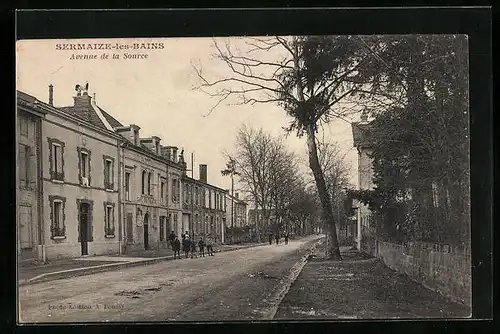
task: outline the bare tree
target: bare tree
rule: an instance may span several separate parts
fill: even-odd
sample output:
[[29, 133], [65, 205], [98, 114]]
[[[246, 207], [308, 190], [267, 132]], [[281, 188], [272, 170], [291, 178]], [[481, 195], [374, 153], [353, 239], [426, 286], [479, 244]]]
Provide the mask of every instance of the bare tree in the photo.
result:
[[273, 138], [261, 129], [257, 130], [247, 126], [243, 125], [238, 131], [235, 142], [235, 155], [224, 153], [227, 159], [234, 162], [234, 169], [239, 171], [238, 180], [246, 191], [248, 197], [255, 203], [255, 207], [262, 212], [263, 221], [258, 222], [257, 231], [259, 239], [264, 228], [268, 225], [271, 212], [271, 194], [269, 189], [271, 168], [274, 159], [273, 154], [274, 150], [273, 145]]
[[[356, 70], [364, 64], [368, 48], [362, 48], [348, 36], [308, 37], [292, 37], [286, 38], [277, 36], [265, 38], [250, 38], [246, 43], [247, 53], [235, 51], [228, 42], [222, 47], [215, 41], [215, 47], [217, 51], [216, 57], [226, 64], [231, 73], [221, 79], [210, 80], [204, 74], [201, 67], [194, 67], [201, 83], [198, 88], [218, 99], [211, 111], [232, 96], [241, 97], [240, 104], [275, 103], [282, 107], [294, 119], [286, 129], [289, 133], [295, 130], [298, 136], [306, 135], [309, 158], [309, 166], [312, 170], [321, 202], [323, 217], [327, 228], [328, 258], [341, 260], [335, 225], [335, 221], [323, 173], [319, 162], [316, 136], [318, 125], [329, 121], [332, 117], [345, 115], [349, 110], [341, 107], [341, 102], [364, 86]], [[271, 51], [278, 56], [272, 57]]]

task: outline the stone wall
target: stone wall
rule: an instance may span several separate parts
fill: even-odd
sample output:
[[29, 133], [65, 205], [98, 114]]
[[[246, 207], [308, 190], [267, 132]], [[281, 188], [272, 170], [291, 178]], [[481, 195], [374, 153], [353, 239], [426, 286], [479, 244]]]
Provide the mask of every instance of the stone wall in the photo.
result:
[[376, 256], [383, 260], [386, 265], [392, 269], [405, 274], [416, 281], [431, 289], [438, 291], [444, 295], [454, 300], [470, 306], [472, 302], [471, 279], [471, 259], [470, 250], [462, 248], [445, 245], [425, 243], [408, 243], [404, 245], [378, 241], [376, 249]]

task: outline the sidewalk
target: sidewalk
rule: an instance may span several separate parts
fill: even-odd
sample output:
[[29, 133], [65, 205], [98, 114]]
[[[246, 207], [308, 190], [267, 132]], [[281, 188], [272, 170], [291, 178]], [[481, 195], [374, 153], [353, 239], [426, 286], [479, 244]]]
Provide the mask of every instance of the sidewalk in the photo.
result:
[[[18, 269], [18, 281], [19, 285], [24, 285], [38, 282], [83, 275], [140, 265], [144, 265], [156, 263], [160, 261], [169, 260], [173, 258], [173, 252], [167, 248], [158, 250], [149, 250], [129, 252], [125, 255], [92, 256], [70, 259], [51, 260], [46, 263], [32, 262], [20, 262]], [[214, 247], [214, 252], [222, 252], [265, 245], [263, 242], [256, 244], [222, 245]]]
[[324, 259], [324, 255], [318, 253], [307, 263], [281, 303], [274, 319], [380, 319], [403, 318], [465, 318], [470, 316], [471, 312], [466, 306], [450, 301], [436, 292], [430, 290], [404, 276], [388, 268], [379, 260], [344, 247], [341, 251], [344, 261], [332, 261]]

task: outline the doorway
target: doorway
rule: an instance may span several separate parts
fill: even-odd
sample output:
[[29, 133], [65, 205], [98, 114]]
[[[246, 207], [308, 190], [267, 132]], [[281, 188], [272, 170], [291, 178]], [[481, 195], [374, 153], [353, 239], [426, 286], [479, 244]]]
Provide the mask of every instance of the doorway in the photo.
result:
[[89, 228], [89, 217], [90, 205], [87, 203], [81, 203], [79, 209], [79, 215], [80, 219], [79, 226], [79, 234], [81, 246], [81, 255], [88, 255]]
[[147, 212], [144, 217], [143, 230], [144, 228], [144, 246], [145, 250], [147, 250], [149, 246], [149, 233], [148, 229], [149, 225], [149, 215]]

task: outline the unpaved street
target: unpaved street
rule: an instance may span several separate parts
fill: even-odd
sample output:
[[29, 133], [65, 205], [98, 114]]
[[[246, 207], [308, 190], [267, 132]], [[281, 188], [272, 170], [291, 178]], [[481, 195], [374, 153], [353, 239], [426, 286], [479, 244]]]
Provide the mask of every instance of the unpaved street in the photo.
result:
[[291, 268], [320, 237], [312, 236], [296, 241], [292, 241], [287, 245], [269, 245], [222, 253], [218, 253], [213, 257], [167, 261], [149, 265], [23, 286], [19, 290], [19, 313], [20, 322], [38, 322], [141, 321], [153, 321], [240, 320], [261, 319], [267, 315], [273, 295], [279, 289], [280, 279], [287, 276]]

